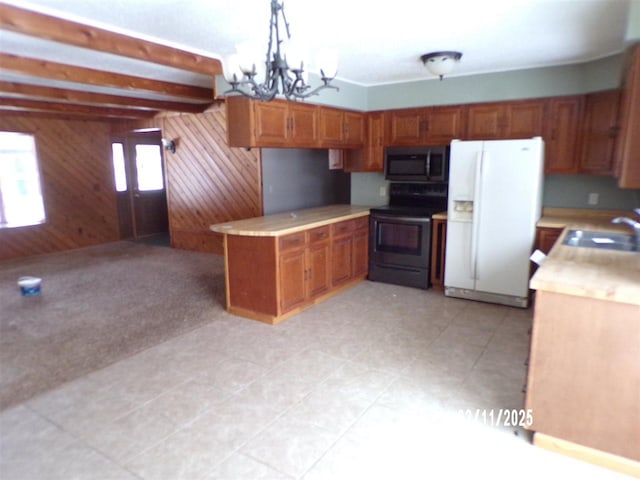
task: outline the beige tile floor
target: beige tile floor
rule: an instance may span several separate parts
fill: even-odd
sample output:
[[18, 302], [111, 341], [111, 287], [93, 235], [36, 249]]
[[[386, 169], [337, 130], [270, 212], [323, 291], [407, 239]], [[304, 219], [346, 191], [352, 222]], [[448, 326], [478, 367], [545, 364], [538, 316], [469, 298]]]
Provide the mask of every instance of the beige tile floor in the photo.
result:
[[526, 430], [466, 418], [458, 411], [485, 412], [522, 408], [531, 311], [445, 298], [442, 293], [367, 282], [274, 327], [223, 313], [206, 325], [0, 413], [0, 479], [120, 480], [277, 479], [573, 478], [588, 479], [624, 478], [617, 474], [531, 446]]

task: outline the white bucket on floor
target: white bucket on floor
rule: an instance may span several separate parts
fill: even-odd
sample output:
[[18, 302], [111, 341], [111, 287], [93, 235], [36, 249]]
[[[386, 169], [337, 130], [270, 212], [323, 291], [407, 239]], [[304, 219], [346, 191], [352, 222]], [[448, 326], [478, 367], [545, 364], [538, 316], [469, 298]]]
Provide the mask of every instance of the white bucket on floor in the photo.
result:
[[21, 290], [22, 296], [31, 296], [40, 294], [41, 289], [41, 285], [42, 279], [37, 277], [24, 276], [18, 279], [18, 285]]

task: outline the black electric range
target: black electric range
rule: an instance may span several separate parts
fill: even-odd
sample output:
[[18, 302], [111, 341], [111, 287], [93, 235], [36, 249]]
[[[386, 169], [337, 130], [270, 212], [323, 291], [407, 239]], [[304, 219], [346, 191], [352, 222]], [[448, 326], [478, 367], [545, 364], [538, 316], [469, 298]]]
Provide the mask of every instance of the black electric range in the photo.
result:
[[448, 184], [444, 182], [436, 183], [391, 183], [389, 205], [372, 208], [370, 212], [369, 280], [398, 284], [426, 289], [430, 287], [431, 230], [431, 216], [447, 209]]

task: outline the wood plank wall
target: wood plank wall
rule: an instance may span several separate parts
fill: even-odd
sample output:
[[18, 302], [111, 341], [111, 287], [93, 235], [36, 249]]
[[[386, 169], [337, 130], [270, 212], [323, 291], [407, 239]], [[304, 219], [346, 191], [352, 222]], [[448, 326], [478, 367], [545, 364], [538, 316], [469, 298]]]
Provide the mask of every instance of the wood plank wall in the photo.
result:
[[3, 115], [0, 119], [0, 130], [22, 132], [35, 134], [41, 172], [41, 176], [47, 220], [45, 224], [11, 229], [0, 229], [0, 260], [4, 260], [76, 248], [118, 240], [119, 235], [115, 193], [111, 162], [111, 125], [106, 122], [44, 118], [27, 115]]
[[[155, 125], [162, 129], [162, 137], [176, 141], [176, 153], [165, 152], [165, 162], [171, 243], [174, 248], [223, 254], [222, 236], [209, 231], [210, 224], [262, 215], [261, 159], [259, 149], [228, 148], [226, 138], [226, 120], [224, 104], [219, 104], [200, 114], [163, 114], [155, 119]], [[153, 120], [144, 122], [139, 128], [152, 126]]]
[[126, 121], [115, 123], [80, 121], [10, 115], [0, 118], [0, 130], [35, 132], [42, 164], [45, 198], [48, 220], [46, 225], [0, 231], [0, 260], [51, 252], [118, 240], [118, 222], [111, 159], [111, 136], [142, 128], [161, 128], [163, 137], [176, 140], [176, 153], [165, 152], [170, 233], [173, 248], [223, 254], [222, 237], [208, 230], [211, 224], [262, 215], [261, 162], [259, 149], [228, 148], [226, 140], [226, 121], [224, 104], [219, 104], [200, 114], [163, 114], [154, 119], [137, 122]]

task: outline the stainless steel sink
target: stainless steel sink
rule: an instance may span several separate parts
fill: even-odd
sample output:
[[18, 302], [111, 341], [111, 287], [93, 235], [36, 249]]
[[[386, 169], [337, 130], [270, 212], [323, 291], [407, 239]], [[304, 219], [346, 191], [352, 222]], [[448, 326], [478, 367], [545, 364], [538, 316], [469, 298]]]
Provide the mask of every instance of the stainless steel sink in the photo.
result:
[[569, 246], [583, 247], [623, 251], [636, 251], [636, 247], [632, 235], [621, 233], [600, 232], [577, 230], [569, 230], [564, 239], [563, 244]]

